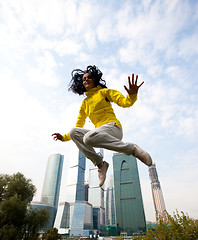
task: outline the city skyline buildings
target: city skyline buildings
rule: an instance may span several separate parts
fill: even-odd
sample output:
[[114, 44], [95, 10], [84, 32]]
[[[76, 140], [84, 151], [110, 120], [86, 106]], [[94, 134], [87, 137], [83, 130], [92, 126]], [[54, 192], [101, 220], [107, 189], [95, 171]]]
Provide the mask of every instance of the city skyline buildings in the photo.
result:
[[146, 222], [143, 203], [140, 183], [137, 162], [136, 158], [131, 155], [130, 156], [120, 153], [115, 153], [113, 156], [114, 185], [115, 189], [115, 205], [116, 213], [117, 233], [125, 232], [131, 236], [135, 233], [141, 232], [146, 230]]
[[[113, 156], [113, 165], [114, 175], [108, 176], [103, 187], [99, 187], [98, 170], [91, 161], [88, 161], [89, 177], [89, 182], [85, 181], [86, 158], [79, 150], [77, 156], [74, 152], [74, 160], [70, 165], [68, 177], [67, 193], [65, 196], [65, 201], [59, 203], [58, 209], [55, 220], [54, 227], [58, 228], [60, 234], [70, 234], [70, 236], [88, 236], [90, 232], [104, 234], [105, 232], [105, 226], [112, 227], [117, 227], [121, 231], [125, 231], [130, 235], [141, 230], [144, 231], [145, 218], [141, 193], [139, 177], [136, 158], [115, 152]], [[56, 159], [56, 161], [60, 166], [56, 168], [56, 173], [59, 167], [62, 168], [63, 162], [58, 161], [61, 155], [64, 158], [61, 154], [53, 154], [49, 156], [44, 184], [46, 185], [46, 181], [48, 173], [55, 172], [48, 169], [55, 167], [51, 163], [51, 159]], [[130, 222], [129, 220], [130, 216], [136, 216], [135, 221]], [[45, 207], [38, 204], [34, 203], [35, 207]], [[129, 207], [126, 212], [125, 205]], [[134, 226], [130, 229], [129, 224]], [[49, 175], [52, 177], [55, 175], [51, 174]], [[100, 150], [100, 154], [102, 154], [102, 150]], [[62, 174], [62, 169], [59, 173]], [[113, 186], [115, 182], [116, 187]], [[128, 196], [132, 194], [135, 196]], [[61, 180], [61, 175], [59, 179]], [[120, 198], [118, 202], [118, 197]]]
[[156, 168], [156, 164], [154, 162], [149, 168], [149, 175], [151, 183], [151, 188], [153, 200], [155, 212], [156, 220], [157, 221], [160, 219], [165, 219], [166, 216], [165, 213], [166, 210], [165, 203], [161, 187], [157, 172]]
[[[89, 172], [88, 176], [89, 180], [87, 183], [85, 180], [86, 157], [79, 151], [77, 156], [74, 152], [74, 158], [71, 163], [69, 167], [67, 186], [67, 189], [65, 197], [65, 202], [59, 203], [58, 209], [55, 221], [54, 227], [58, 228], [59, 232], [63, 234], [68, 234], [71, 236], [88, 236], [90, 232], [97, 234], [105, 234], [105, 219], [104, 196], [104, 187], [99, 187], [98, 173], [98, 169], [90, 160], [88, 166]], [[99, 154], [103, 155], [103, 149], [101, 149]]]

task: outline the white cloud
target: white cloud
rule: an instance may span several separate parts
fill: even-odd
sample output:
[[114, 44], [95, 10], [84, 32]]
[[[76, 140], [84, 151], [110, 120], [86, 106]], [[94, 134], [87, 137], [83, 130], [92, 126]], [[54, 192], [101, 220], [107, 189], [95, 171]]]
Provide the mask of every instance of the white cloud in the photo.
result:
[[115, 27], [116, 27], [112, 20], [113, 17], [111, 16], [112, 18], [107, 17], [103, 19], [102, 20], [99, 24], [98, 28], [97, 29], [97, 36], [99, 41], [103, 43], [107, 42], [111, 42], [113, 38], [114, 42], [118, 36], [119, 35], [116, 35]]
[[59, 56], [70, 55], [78, 55], [82, 48], [82, 44], [81, 44], [77, 42], [73, 39], [70, 39], [66, 37], [66, 38], [62, 39], [64, 40], [56, 41], [54, 44], [54, 49], [58, 54]]
[[[174, 41], [177, 40], [180, 33], [182, 29], [186, 27], [186, 22], [189, 21], [189, 17], [191, 14], [191, 10], [188, 4], [183, 2], [175, 1], [170, 2], [166, 1], [161, 2], [157, 1], [145, 9], [139, 8], [136, 16], [134, 9], [130, 6], [124, 6], [119, 12], [117, 17], [118, 21], [117, 26], [118, 35], [127, 40], [128, 40], [121, 48], [119, 52], [120, 53], [121, 61], [128, 63], [132, 65], [138, 62], [140, 64], [144, 66], [151, 66], [159, 62], [159, 54], [164, 54], [164, 57], [170, 58], [174, 58], [177, 54], [178, 44]], [[196, 38], [190, 41], [193, 42], [197, 39]], [[183, 10], [185, 5], [185, 13]]]
[[189, 60], [193, 55], [197, 55], [198, 53], [198, 48], [197, 44], [198, 40], [198, 34], [196, 33], [194, 33], [194, 34], [190, 36], [186, 36], [185, 38], [180, 41], [179, 46], [179, 55], [183, 57], [185, 59]]
[[152, 78], [156, 78], [160, 76], [162, 73], [163, 69], [162, 65], [158, 64], [156, 64], [154, 65], [152, 67], [152, 65], [147, 68], [147, 75], [152, 76]]
[[175, 84], [175, 83], [181, 86], [181, 88], [184, 88], [182, 89], [189, 87], [190, 83], [191, 82], [186, 81], [188, 78], [188, 76], [185, 68], [182, 68], [182, 66], [174, 65], [172, 65], [168, 67], [165, 72], [170, 79], [171, 79], [173, 87]]
[[[94, 62], [93, 55], [89, 54], [85, 52], [81, 51], [81, 53], [80, 51], [76, 57], [75, 55], [75, 61], [78, 63], [83, 63], [83, 67], [84, 66], [90, 65], [91, 62]], [[81, 66], [80, 69], [82, 68]]]
[[96, 43], [95, 32], [91, 30], [90, 31], [85, 33], [84, 36], [85, 34], [85, 41], [88, 49], [92, 50], [92, 49], [96, 47]]
[[36, 67], [32, 67], [27, 71], [27, 75], [29, 79], [33, 82], [39, 83], [42, 84], [49, 86], [54, 86], [58, 85], [59, 81], [59, 80], [56, 75], [56, 72], [57, 64], [52, 55], [52, 54], [46, 51], [45, 51], [43, 55], [41, 56], [37, 56], [36, 59]]
[[177, 133], [181, 135], [184, 135], [188, 137], [193, 137], [197, 136], [198, 132], [198, 109], [194, 109], [193, 113], [192, 115], [188, 117], [189, 116], [182, 117], [179, 119], [178, 124]]

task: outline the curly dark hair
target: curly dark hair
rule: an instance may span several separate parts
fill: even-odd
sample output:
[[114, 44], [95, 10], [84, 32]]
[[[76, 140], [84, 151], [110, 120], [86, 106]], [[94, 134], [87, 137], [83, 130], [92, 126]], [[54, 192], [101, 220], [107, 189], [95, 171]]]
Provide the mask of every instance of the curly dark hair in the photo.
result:
[[106, 85], [106, 81], [103, 79], [102, 78], [103, 73], [94, 65], [93, 66], [89, 65], [84, 71], [80, 69], [74, 69], [71, 74], [72, 76], [72, 78], [69, 85], [69, 89], [68, 90], [80, 95], [84, 94], [86, 91], [85, 87], [83, 85], [83, 81], [82, 79], [84, 74], [87, 73], [91, 73], [94, 80], [95, 86], [101, 85], [100, 86], [103, 88], [107, 88]]

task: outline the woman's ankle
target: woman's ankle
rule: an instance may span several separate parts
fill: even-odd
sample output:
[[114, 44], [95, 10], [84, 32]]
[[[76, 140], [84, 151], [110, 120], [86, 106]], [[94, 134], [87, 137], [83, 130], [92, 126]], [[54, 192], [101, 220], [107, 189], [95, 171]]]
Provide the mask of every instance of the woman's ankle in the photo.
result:
[[99, 169], [103, 166], [104, 162], [102, 160], [102, 162], [97, 165], [97, 166]]

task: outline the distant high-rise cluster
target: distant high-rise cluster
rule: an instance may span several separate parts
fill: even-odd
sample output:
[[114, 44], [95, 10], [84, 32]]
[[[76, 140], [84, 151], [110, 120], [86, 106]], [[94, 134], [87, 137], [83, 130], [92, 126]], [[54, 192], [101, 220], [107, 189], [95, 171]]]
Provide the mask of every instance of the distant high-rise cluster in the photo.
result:
[[151, 186], [153, 199], [155, 211], [156, 217], [157, 222], [160, 219], [164, 219], [166, 218], [165, 209], [166, 211], [165, 204], [163, 196], [162, 191], [158, 177], [157, 170], [156, 171], [156, 166], [154, 163], [153, 165], [149, 167], [149, 175], [151, 182]]
[[[105, 235], [114, 236], [124, 234], [132, 235], [146, 230], [146, 224], [139, 176], [137, 162], [135, 157], [117, 153], [113, 154], [113, 174], [107, 176], [105, 184], [99, 188], [98, 168], [89, 160], [89, 174], [88, 181], [85, 181], [86, 157], [79, 151], [73, 152], [73, 158], [68, 170], [68, 178], [66, 195], [64, 201], [59, 203], [59, 197], [64, 155], [58, 154], [53, 154], [49, 157], [42, 190], [41, 202], [32, 202], [32, 207], [37, 209], [46, 208], [48, 209], [50, 216], [47, 226], [40, 231], [44, 231], [49, 228], [56, 227], [60, 234], [74, 236]], [[151, 185], [156, 215], [156, 218], [164, 217], [165, 206], [160, 185], [157, 174], [155, 164], [148, 168], [151, 181]], [[104, 155], [103, 151], [101, 148], [99, 154]]]

